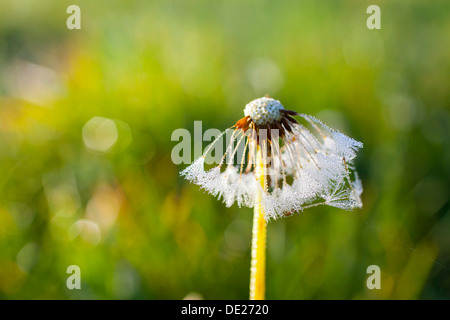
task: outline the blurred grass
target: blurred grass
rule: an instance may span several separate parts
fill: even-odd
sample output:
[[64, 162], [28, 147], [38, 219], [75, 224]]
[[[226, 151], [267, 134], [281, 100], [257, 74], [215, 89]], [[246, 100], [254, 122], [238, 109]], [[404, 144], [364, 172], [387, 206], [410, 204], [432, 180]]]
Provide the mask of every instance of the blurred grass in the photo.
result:
[[[195, 291], [206, 299], [248, 299], [252, 209], [229, 208], [182, 180], [177, 173], [186, 165], [175, 166], [171, 160], [171, 132], [178, 128], [192, 129], [194, 120], [203, 120], [203, 129], [228, 127], [241, 117], [244, 104], [267, 93], [281, 101], [288, 108], [313, 115], [365, 143], [356, 163], [364, 184], [363, 210], [348, 213], [334, 208], [315, 208], [268, 225], [267, 299], [450, 299], [449, 131], [450, 9], [449, 1], [380, 1], [382, 30], [367, 30], [366, 25], [368, 1], [191, 1], [75, 1], [82, 11], [82, 30], [66, 29], [66, 3], [53, 1], [9, 0], [0, 2], [0, 299], [180, 299]], [[382, 289], [370, 291], [365, 287], [367, 266], [377, 264], [382, 270]], [[67, 290], [65, 269], [73, 263], [81, 267], [82, 290]]]

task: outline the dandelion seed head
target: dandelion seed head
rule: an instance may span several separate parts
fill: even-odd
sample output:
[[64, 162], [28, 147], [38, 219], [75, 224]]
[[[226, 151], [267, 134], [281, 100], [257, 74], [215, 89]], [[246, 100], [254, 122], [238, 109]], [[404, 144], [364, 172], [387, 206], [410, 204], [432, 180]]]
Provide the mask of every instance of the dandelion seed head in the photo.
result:
[[244, 112], [245, 116], [249, 116], [255, 124], [259, 126], [263, 125], [270, 124], [276, 121], [280, 121], [282, 117], [280, 110], [284, 108], [279, 101], [271, 98], [265, 97], [261, 97], [263, 98], [256, 99], [252, 101], [245, 106]]
[[[237, 121], [233, 128], [231, 138], [220, 162], [217, 166], [206, 171], [204, 159], [226, 131], [219, 136], [205, 151], [204, 155], [180, 173], [186, 178], [225, 203], [228, 208], [235, 203], [239, 206], [253, 207], [259, 203], [262, 205], [266, 220], [288, 216], [313, 206], [326, 205], [348, 210], [361, 207], [362, 184], [357, 174], [354, 163], [358, 150], [363, 147], [362, 143], [351, 138], [329, 127], [314, 117], [285, 109], [278, 100], [265, 97], [254, 100], [246, 105], [244, 111], [245, 117]], [[243, 147], [243, 153], [239, 156], [235, 153]], [[228, 162], [224, 161], [227, 154], [231, 156]]]

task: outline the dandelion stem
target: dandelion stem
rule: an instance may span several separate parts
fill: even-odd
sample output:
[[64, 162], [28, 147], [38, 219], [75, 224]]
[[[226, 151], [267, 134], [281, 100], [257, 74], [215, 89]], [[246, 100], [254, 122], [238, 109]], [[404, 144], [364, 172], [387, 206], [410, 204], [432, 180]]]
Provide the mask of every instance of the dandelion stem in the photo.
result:
[[258, 147], [256, 161], [255, 173], [262, 188], [258, 193], [256, 199], [256, 204], [254, 207], [254, 214], [252, 234], [251, 262], [250, 289], [250, 300], [264, 300], [265, 296], [265, 266], [266, 234], [266, 222], [264, 218], [264, 211], [261, 202], [263, 190], [265, 186], [265, 165], [263, 161], [261, 148]]

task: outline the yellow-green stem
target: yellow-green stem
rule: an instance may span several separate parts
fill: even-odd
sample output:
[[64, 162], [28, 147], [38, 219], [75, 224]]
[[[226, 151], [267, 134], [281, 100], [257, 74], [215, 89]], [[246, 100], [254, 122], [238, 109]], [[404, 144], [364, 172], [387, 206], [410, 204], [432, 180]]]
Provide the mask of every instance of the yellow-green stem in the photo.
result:
[[[251, 262], [250, 289], [250, 300], [264, 300], [265, 296], [265, 268], [266, 252], [266, 222], [264, 218], [264, 211], [261, 202], [262, 194], [260, 191], [256, 198], [256, 203], [254, 207], [254, 213], [252, 235]], [[265, 185], [265, 172], [260, 149], [258, 147], [255, 172], [259, 182], [263, 190]]]

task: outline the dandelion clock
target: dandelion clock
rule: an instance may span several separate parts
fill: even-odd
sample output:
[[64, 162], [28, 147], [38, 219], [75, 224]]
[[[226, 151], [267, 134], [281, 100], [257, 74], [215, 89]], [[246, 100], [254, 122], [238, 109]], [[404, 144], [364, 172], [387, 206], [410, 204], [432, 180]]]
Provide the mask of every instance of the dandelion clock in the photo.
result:
[[[254, 208], [254, 213], [251, 256], [250, 299], [264, 299], [265, 291], [265, 267], [266, 223], [272, 219], [278, 219], [317, 205], [327, 205], [349, 210], [361, 207], [362, 184], [355, 170], [354, 161], [357, 152], [363, 144], [329, 127], [314, 117], [285, 109], [279, 101], [268, 97], [264, 97], [252, 101], [245, 106], [243, 118], [237, 121], [235, 125], [222, 133], [205, 150], [204, 154], [180, 173], [188, 180], [198, 185], [209, 193], [221, 199], [228, 207], [234, 204]], [[211, 169], [205, 162], [227, 131], [231, 133], [220, 160]]]

